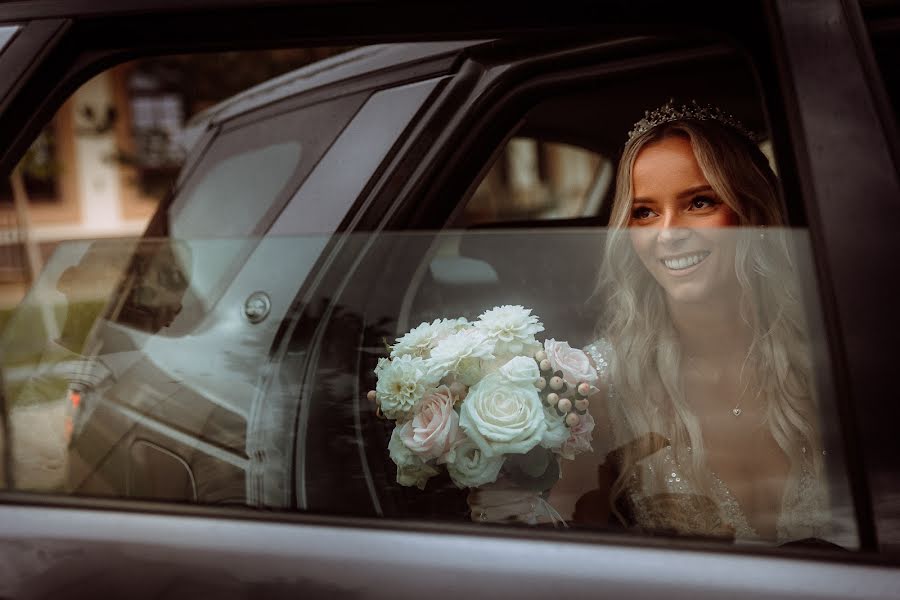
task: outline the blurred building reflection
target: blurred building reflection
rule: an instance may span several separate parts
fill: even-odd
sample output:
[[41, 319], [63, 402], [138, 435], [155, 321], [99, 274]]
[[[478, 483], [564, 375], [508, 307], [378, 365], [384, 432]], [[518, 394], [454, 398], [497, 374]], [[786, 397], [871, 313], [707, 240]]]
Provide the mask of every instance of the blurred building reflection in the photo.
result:
[[9, 181], [0, 186], [0, 328], [7, 312], [18, 304], [58, 242], [69, 240], [131, 237], [141, 234], [159, 202], [170, 189], [185, 158], [187, 148], [183, 133], [192, 116], [213, 104], [261, 82], [345, 50], [341, 48], [314, 48], [172, 56], [138, 60], [116, 66], [87, 81], [64, 103], [34, 141]]

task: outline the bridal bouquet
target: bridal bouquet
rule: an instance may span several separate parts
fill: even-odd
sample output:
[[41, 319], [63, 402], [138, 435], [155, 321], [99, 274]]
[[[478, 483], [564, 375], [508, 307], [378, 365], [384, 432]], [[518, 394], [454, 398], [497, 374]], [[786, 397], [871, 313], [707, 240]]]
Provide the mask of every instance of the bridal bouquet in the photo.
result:
[[397, 483], [424, 488], [428, 479], [445, 468], [458, 488], [476, 487], [495, 482], [503, 469], [545, 480], [548, 472], [558, 477], [558, 459], [572, 459], [579, 453], [589, 450], [594, 421], [589, 413], [587, 397], [595, 391], [596, 373], [587, 356], [567, 343], [549, 339], [540, 344], [534, 336], [544, 329], [538, 317], [522, 306], [499, 306], [482, 313], [474, 323], [463, 318], [438, 320], [422, 323], [395, 341], [389, 357], [380, 359], [375, 370], [378, 385], [367, 396], [378, 405], [378, 414], [396, 422], [389, 443], [389, 454], [397, 466]]

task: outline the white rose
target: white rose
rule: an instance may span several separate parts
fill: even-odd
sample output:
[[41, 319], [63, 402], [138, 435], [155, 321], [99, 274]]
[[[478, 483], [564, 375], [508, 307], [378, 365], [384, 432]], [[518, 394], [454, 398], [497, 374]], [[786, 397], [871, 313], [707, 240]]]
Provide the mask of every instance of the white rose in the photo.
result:
[[514, 384], [498, 373], [493, 373], [486, 376], [470, 389], [460, 411], [460, 426], [487, 456], [497, 456], [506, 453], [524, 454], [540, 442], [547, 426], [541, 401], [537, 390], [532, 383], [524, 384]]
[[432, 373], [439, 379], [449, 374], [455, 379], [467, 385], [474, 385], [482, 376], [481, 362], [493, 359], [494, 342], [483, 334], [473, 329], [465, 329], [452, 334], [440, 341], [431, 353], [430, 366]]
[[512, 383], [524, 384], [529, 384], [534, 385], [540, 376], [540, 371], [537, 362], [532, 358], [521, 356], [517, 356], [507, 362], [499, 368], [499, 373]]
[[512, 355], [521, 355], [540, 346], [533, 335], [545, 329], [536, 316], [531, 315], [531, 310], [517, 305], [505, 305], [491, 309], [480, 315], [478, 320], [473, 324], [476, 329], [482, 332], [491, 339], [495, 341], [495, 353], [499, 355], [507, 354]]
[[388, 447], [390, 456], [397, 466], [397, 481], [400, 485], [409, 486], [414, 485], [420, 489], [424, 489], [428, 479], [438, 473], [438, 469], [428, 464], [420, 458], [405, 445], [400, 435], [399, 428], [394, 428]]
[[573, 386], [581, 382], [594, 383], [597, 378], [597, 374], [588, 357], [583, 351], [571, 348], [567, 342], [559, 342], [551, 338], [544, 341], [544, 348], [553, 370], [562, 371], [564, 380]]
[[476, 487], [495, 482], [505, 460], [505, 456], [487, 456], [475, 442], [470, 439], [465, 439], [455, 448], [453, 460], [447, 464], [448, 475], [458, 488], [470, 487]]
[[391, 358], [407, 355], [422, 358], [429, 358], [432, 350], [441, 340], [465, 327], [468, 323], [464, 317], [459, 319], [438, 319], [430, 323], [424, 322], [397, 339], [392, 347]]
[[390, 419], [405, 419], [410, 416], [415, 405], [424, 395], [427, 390], [436, 386], [439, 379], [432, 374], [426, 361], [421, 358], [405, 355], [389, 361], [379, 361], [378, 365], [375, 370], [377, 377], [376, 392], [383, 413]]

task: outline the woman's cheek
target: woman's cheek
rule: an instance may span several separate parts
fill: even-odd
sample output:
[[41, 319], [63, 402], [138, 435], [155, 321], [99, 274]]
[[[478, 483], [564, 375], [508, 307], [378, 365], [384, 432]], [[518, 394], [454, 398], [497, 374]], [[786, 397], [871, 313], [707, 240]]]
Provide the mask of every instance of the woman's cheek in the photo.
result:
[[633, 249], [638, 256], [647, 268], [650, 269], [653, 259], [654, 252], [653, 248], [656, 235], [652, 228], [648, 227], [632, 227], [629, 233]]

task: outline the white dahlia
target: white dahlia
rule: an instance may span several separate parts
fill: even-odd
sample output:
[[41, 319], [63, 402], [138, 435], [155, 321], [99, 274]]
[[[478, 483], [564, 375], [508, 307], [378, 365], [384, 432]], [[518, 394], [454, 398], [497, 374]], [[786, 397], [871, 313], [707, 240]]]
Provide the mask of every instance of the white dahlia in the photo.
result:
[[377, 377], [376, 392], [383, 414], [390, 419], [400, 419], [404, 420], [411, 415], [414, 407], [421, 400], [428, 389], [435, 387], [438, 381], [432, 375], [427, 362], [421, 358], [405, 355], [389, 361], [385, 360], [380, 360], [375, 370]]
[[441, 340], [466, 327], [468, 323], [464, 317], [457, 319], [436, 319], [432, 323], [424, 322], [397, 339], [391, 349], [391, 358], [407, 355], [428, 359], [433, 349]]
[[453, 334], [440, 341], [432, 351], [430, 361], [433, 375], [439, 379], [449, 374], [455, 379], [467, 385], [473, 385], [482, 377], [481, 362], [493, 359], [494, 342], [482, 333], [473, 329], [464, 329]]
[[520, 355], [524, 353], [529, 353], [539, 347], [534, 335], [544, 330], [543, 325], [539, 320], [537, 316], [531, 315], [531, 310], [518, 305], [505, 305], [490, 309], [482, 314], [474, 324], [475, 329], [481, 332], [495, 342], [495, 354], [500, 355]]

